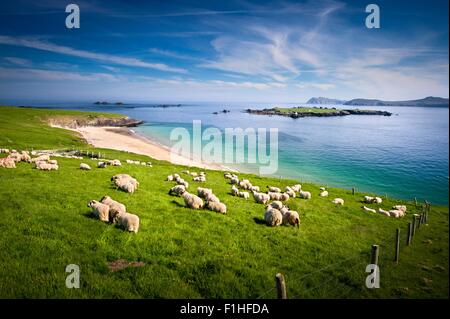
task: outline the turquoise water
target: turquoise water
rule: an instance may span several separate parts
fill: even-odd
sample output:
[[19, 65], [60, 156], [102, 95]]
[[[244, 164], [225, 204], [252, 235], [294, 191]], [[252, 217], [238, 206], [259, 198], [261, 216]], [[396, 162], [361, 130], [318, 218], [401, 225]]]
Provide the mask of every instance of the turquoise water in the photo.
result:
[[[138, 105], [125, 107], [109, 106], [93, 106], [81, 103], [63, 106], [72, 109], [89, 109], [116, 112], [147, 121], [144, 125], [136, 128], [136, 131], [170, 147], [174, 142], [170, 141], [170, 133], [173, 128], [183, 127], [192, 132], [192, 120], [202, 120], [203, 129], [211, 125], [222, 130], [226, 128], [279, 128], [279, 154], [278, 171], [273, 175], [296, 179], [300, 181], [313, 181], [324, 185], [347, 188], [355, 187], [360, 191], [371, 192], [392, 197], [411, 199], [416, 196], [420, 200], [427, 200], [437, 204], [448, 204], [449, 130], [449, 108], [393, 107], [368, 107], [372, 109], [386, 110], [395, 114], [391, 117], [377, 116], [355, 116], [320, 118], [304, 118], [294, 119], [282, 117], [271, 117], [247, 114], [242, 111], [248, 108], [272, 107], [275, 105], [264, 105], [236, 104], [230, 105], [209, 103], [185, 105], [173, 108], [154, 108]], [[256, 165], [239, 165], [238, 169], [257, 173]], [[230, 113], [211, 114], [224, 108], [231, 109]]]

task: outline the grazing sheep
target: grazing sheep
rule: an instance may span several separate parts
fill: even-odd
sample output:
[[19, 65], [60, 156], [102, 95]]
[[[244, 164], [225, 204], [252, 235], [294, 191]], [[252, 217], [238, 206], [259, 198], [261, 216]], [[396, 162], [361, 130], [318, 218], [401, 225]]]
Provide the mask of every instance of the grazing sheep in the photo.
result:
[[182, 195], [183, 198], [186, 206], [192, 209], [200, 209], [204, 207], [204, 205], [203, 200], [199, 197], [186, 191]]
[[270, 204], [268, 205], [271, 206], [273, 208], [280, 210], [282, 209], [284, 205], [283, 204], [281, 201], [274, 201]]
[[117, 215], [121, 213], [125, 213], [126, 211], [126, 206], [123, 204], [114, 200], [110, 197], [106, 195], [100, 200], [100, 202], [109, 206], [109, 218], [110, 222], [116, 222], [117, 220]]
[[244, 198], [244, 199], [248, 199], [249, 197], [249, 193], [247, 192], [239, 192], [238, 196]]
[[8, 156], [8, 158], [12, 159], [13, 161], [17, 163], [21, 161], [22, 159], [22, 155], [16, 152], [11, 152]]
[[190, 172], [189, 174], [193, 177], [197, 177], [198, 175], [198, 173], [194, 172]]
[[30, 163], [32, 158], [31, 157], [27, 151], [22, 151], [21, 154], [21, 161]]
[[3, 148], [1, 150], [0, 148], [0, 153], [4, 153], [8, 154], [10, 152], [9, 149]]
[[199, 176], [205, 176], [206, 178], [206, 173], [202, 171], [202, 172], [199, 173]]
[[258, 186], [252, 186], [250, 189], [250, 191], [260, 192], [260, 187]]
[[174, 179], [173, 175], [168, 175], [166, 181], [173, 181]]
[[376, 213], [376, 210], [374, 209], [368, 208], [370, 207], [363, 206], [362, 207], [365, 211], [370, 212]]
[[125, 212], [126, 213], [119, 213], [117, 216], [117, 221], [120, 226], [127, 231], [137, 233], [139, 229], [139, 227], [140, 221], [138, 216], [134, 214]]
[[181, 179], [178, 181], [177, 182], [178, 185], [182, 185], [186, 187], [184, 188], [188, 188], [189, 185], [190, 184], [182, 179]]
[[108, 164], [112, 166], [122, 166], [121, 162], [119, 161], [121, 160], [116, 159], [108, 161]]
[[57, 165], [58, 164], [57, 160], [49, 160], [46, 162], [53, 165]]
[[407, 210], [407, 207], [404, 205], [396, 205], [392, 207], [394, 210], [400, 210], [404, 212], [405, 214]]
[[364, 199], [365, 203], [373, 203], [380, 204], [382, 203], [382, 199], [379, 197], [364, 196]]
[[328, 191], [324, 190], [318, 195], [322, 197], [327, 197], [328, 195]]
[[280, 193], [281, 193], [281, 189], [277, 187], [269, 186], [268, 185], [269, 192]]
[[337, 205], [344, 205], [344, 200], [341, 198], [337, 198], [333, 199], [332, 203], [336, 204]]
[[282, 214], [283, 225], [290, 225], [297, 226], [297, 227], [299, 230], [300, 220], [298, 212], [294, 211], [288, 211]]
[[311, 199], [311, 193], [307, 191], [304, 191], [300, 190], [299, 193], [300, 198], [307, 199]]
[[394, 215], [389, 214], [391, 213], [387, 211], [380, 208], [378, 208], [378, 213], [389, 217], [392, 216]]
[[239, 180], [238, 177], [234, 176], [230, 179], [230, 183], [233, 184], [239, 184]]
[[320, 187], [319, 191], [320, 190], [322, 192], [326, 190], [326, 188], [324, 187]]
[[180, 175], [176, 173], [173, 174], [173, 179], [175, 180], [181, 177], [180, 176]]
[[270, 196], [267, 194], [263, 193], [253, 192], [253, 196], [254, 198], [257, 203], [265, 204], [270, 200]]
[[31, 162], [37, 163], [35, 162], [49, 161], [50, 159], [49, 155], [47, 154], [43, 154], [45, 155], [41, 155], [37, 157], [31, 159]]
[[80, 165], [80, 169], [83, 170], [91, 170], [91, 168], [88, 164], [84, 163], [81, 163]]
[[375, 197], [374, 199], [374, 203], [379, 204], [383, 203], [382, 202], [382, 199], [379, 197]]
[[13, 159], [6, 157], [8, 158], [0, 158], [0, 167], [7, 168], [16, 168], [15, 161]]
[[241, 181], [240, 180], [239, 185], [240, 187], [245, 190], [250, 190], [252, 187], [252, 185], [249, 180], [245, 179]]
[[271, 200], [281, 200], [281, 193], [273, 192], [268, 192], [268, 194]]
[[46, 171], [54, 170], [58, 170], [59, 168], [57, 164], [52, 164], [45, 162], [36, 162], [36, 168], [39, 170], [48, 170]]
[[287, 201], [291, 198], [290, 197], [287, 193], [282, 193], [279, 198], [279, 200], [283, 201]]
[[98, 219], [102, 221], [109, 222], [109, 211], [110, 209], [108, 205], [102, 203], [95, 200], [91, 200], [88, 204], [87, 206], [91, 208], [92, 210], [93, 215]]
[[301, 185], [299, 184], [297, 184], [291, 187], [291, 189], [297, 193], [299, 193], [301, 190]]
[[104, 162], [98, 162], [97, 165], [98, 168], [105, 168], [106, 167], [106, 163]]
[[239, 194], [239, 192], [238, 187], [237, 189], [235, 185], [232, 185], [231, 190], [231, 194], [234, 196], [238, 196]]
[[206, 194], [205, 200], [208, 202], [220, 202], [219, 198], [215, 195], [213, 193], [210, 193]]
[[185, 191], [186, 193], [186, 189], [184, 185], [177, 185], [173, 187], [169, 190], [169, 195], [181, 196]]
[[400, 218], [405, 216], [405, 212], [403, 210], [399, 210], [393, 209], [395, 210], [390, 210], [389, 212], [391, 217]]
[[281, 225], [283, 220], [283, 217], [280, 211], [277, 209], [270, 207], [266, 210], [264, 217], [265, 221], [267, 226], [272, 226], [272, 227]]
[[214, 211], [222, 214], [226, 214], [227, 209], [225, 204], [221, 203], [222, 202], [208, 201], [206, 205], [206, 208], [212, 211]]
[[196, 177], [195, 178], [194, 176], [193, 181], [200, 182], [206, 182], [206, 180], [205, 176], [198, 176]]
[[115, 181], [116, 186], [126, 192], [130, 193], [134, 193], [137, 188], [138, 183], [130, 179], [119, 179]]
[[285, 190], [285, 193], [289, 195], [290, 197], [294, 198], [296, 197], [296, 193], [295, 192], [291, 187], [287, 186]]
[[202, 198], [206, 198], [208, 194], [213, 194], [212, 189], [199, 187], [197, 189], [198, 196]]
[[233, 178], [232, 177], [232, 174], [228, 173], [224, 173], [224, 178], [229, 179]]

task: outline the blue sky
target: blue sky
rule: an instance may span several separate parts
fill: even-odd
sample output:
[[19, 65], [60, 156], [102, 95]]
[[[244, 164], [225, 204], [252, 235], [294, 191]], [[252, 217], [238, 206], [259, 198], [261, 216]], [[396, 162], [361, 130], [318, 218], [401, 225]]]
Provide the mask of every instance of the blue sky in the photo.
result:
[[[392, 100], [421, 98], [427, 96], [448, 97], [449, 60], [448, 0], [420, 1], [389, 0], [351, 1], [322, 0], [298, 1], [71, 1], [81, 8], [81, 29], [69, 29], [65, 28], [65, 6], [71, 2], [48, 0], [39, 1], [19, 0], [13, 2], [0, 4], [0, 100], [17, 99], [25, 100], [86, 101], [97, 100], [149, 102], [225, 101], [248, 102], [303, 102], [313, 96], [321, 96], [345, 99], [362, 97]], [[370, 3], [378, 4], [381, 11], [381, 29], [367, 29], [365, 25], [365, 7]]]

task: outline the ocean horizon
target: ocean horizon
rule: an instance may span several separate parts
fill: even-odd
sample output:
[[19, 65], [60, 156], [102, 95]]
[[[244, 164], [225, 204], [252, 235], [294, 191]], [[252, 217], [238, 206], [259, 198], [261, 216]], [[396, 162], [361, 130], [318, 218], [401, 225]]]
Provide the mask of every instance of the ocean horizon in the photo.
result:
[[[192, 133], [192, 124], [194, 120], [201, 120], [203, 130], [209, 127], [216, 127], [222, 131], [226, 128], [277, 128], [279, 132], [278, 141], [278, 170], [273, 176], [298, 180], [300, 182], [314, 182], [325, 186], [350, 189], [354, 187], [359, 191], [402, 199], [411, 200], [415, 197], [420, 201], [428, 200], [432, 203], [448, 205], [449, 108], [366, 106], [356, 108], [381, 110], [393, 113], [391, 117], [355, 115], [340, 117], [311, 117], [294, 119], [287, 117], [254, 115], [243, 112], [248, 108], [260, 109], [277, 106], [292, 107], [306, 103], [279, 104], [271, 103], [185, 103], [181, 102], [161, 103], [135, 103], [96, 105], [91, 102], [38, 102], [8, 101], [9, 105], [64, 109], [97, 111], [118, 113], [144, 121], [143, 125], [133, 128], [135, 132], [169, 148], [175, 142], [170, 140], [170, 133], [174, 128], [183, 127]], [[242, 172], [258, 173], [258, 165], [245, 164], [224, 164]], [[355, 108], [354, 106], [330, 105], [319, 105], [324, 107]], [[161, 104], [172, 105], [181, 104], [181, 106], [164, 107], [154, 107]], [[231, 111], [228, 113], [222, 113], [223, 108]]]

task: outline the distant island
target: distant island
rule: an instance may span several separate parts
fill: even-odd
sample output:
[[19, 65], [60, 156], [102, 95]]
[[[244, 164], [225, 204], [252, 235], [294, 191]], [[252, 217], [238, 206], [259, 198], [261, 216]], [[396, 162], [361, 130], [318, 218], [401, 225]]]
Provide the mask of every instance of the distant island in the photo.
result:
[[345, 103], [347, 101], [343, 100], [336, 99], [321, 97], [311, 97], [307, 102], [307, 104], [319, 104], [336, 105], [340, 105]]
[[[162, 108], [175, 107], [179, 107], [182, 105], [180, 104], [157, 104], [153, 105], [142, 105], [145, 107]], [[120, 106], [126, 105], [125, 103], [121, 102], [117, 102], [113, 103], [105, 101], [97, 101], [92, 104], [99, 105], [110, 105], [114, 104]], [[127, 108], [133, 108], [137, 107], [134, 105], [130, 105], [132, 106], [127, 106]]]
[[424, 107], [449, 107], [449, 98], [433, 97], [430, 96], [422, 99], [401, 101], [386, 101], [375, 99], [366, 99], [360, 98], [354, 99], [347, 101], [336, 99], [321, 97], [313, 97], [308, 100], [306, 104], [314, 104], [337, 105], [344, 105], [367, 106], [401, 106]]
[[349, 109], [342, 109], [322, 107], [302, 107], [284, 108], [274, 107], [276, 108], [264, 109], [247, 109], [246, 112], [251, 114], [266, 115], [270, 116], [275, 115], [289, 117], [293, 118], [308, 117], [327, 117], [336, 116], [359, 115], [374, 115], [391, 116], [392, 113], [385, 111], [371, 110]]

